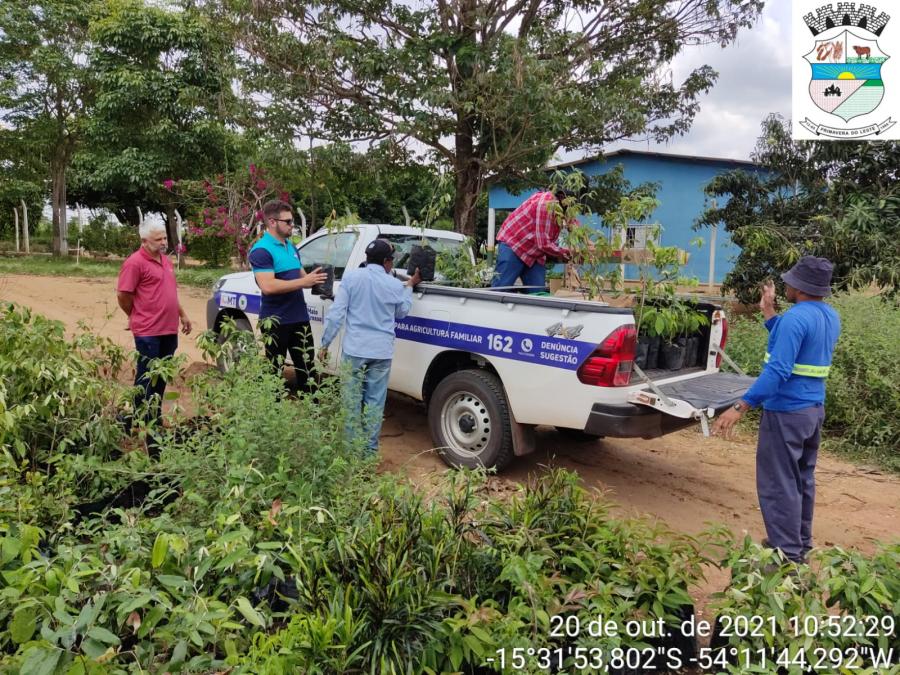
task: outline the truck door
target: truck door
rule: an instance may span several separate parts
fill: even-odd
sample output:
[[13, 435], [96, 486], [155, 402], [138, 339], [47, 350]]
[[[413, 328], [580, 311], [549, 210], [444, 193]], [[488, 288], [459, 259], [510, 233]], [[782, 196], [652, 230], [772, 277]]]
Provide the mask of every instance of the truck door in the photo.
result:
[[[357, 231], [346, 231], [344, 232], [326, 233], [305, 242], [298, 250], [304, 271], [308, 273], [324, 265], [332, 265], [334, 269], [334, 282], [333, 293], [335, 295], [359, 236]], [[333, 297], [326, 297], [315, 292], [318, 289], [303, 289], [310, 317], [310, 324], [316, 348], [321, 344], [325, 314], [333, 302]], [[328, 370], [335, 372], [339, 364], [342, 336], [341, 332], [329, 348], [329, 359]]]

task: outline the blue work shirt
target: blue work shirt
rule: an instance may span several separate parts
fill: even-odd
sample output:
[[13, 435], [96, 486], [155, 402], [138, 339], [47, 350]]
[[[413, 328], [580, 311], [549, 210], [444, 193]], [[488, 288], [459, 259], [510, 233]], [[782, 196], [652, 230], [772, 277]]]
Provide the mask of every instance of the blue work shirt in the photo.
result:
[[322, 347], [328, 347], [346, 321], [346, 328], [342, 345], [342, 353], [348, 356], [377, 359], [390, 359], [393, 355], [395, 321], [406, 316], [410, 311], [412, 303], [412, 289], [385, 271], [384, 265], [369, 264], [363, 268], [351, 269], [344, 274], [333, 305], [327, 312], [322, 340]]
[[[299, 252], [290, 240], [282, 242], [267, 232], [254, 244], [249, 253], [248, 259], [254, 273], [265, 272], [273, 272], [276, 279], [283, 280], [300, 279], [302, 267]], [[281, 325], [310, 321], [303, 291], [298, 289], [287, 293], [275, 294], [262, 294], [259, 318], [276, 317]]]
[[830, 366], [834, 349], [840, 333], [840, 319], [836, 311], [824, 302], [816, 301], [804, 301], [797, 303], [780, 316], [773, 317], [764, 324], [769, 331], [768, 358], [759, 377], [743, 397], [744, 401], [754, 407], [762, 405], [765, 410], [776, 411], [792, 411], [824, 403], [825, 397], [825, 378], [805, 376], [793, 372], [797, 366]]

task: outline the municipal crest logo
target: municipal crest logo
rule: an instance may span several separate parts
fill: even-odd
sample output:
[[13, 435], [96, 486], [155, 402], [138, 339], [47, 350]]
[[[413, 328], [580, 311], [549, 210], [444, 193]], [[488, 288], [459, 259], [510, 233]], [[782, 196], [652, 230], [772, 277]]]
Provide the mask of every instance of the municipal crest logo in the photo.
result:
[[844, 29], [833, 37], [816, 41], [815, 46], [804, 58], [811, 64], [812, 76], [809, 86], [810, 97], [817, 107], [848, 122], [853, 118], [873, 112], [883, 100], [885, 90], [881, 72], [882, 66], [890, 57], [879, 49], [877, 40], [856, 35], [865, 32], [857, 28], [855, 33]]
[[[818, 138], [850, 139], [881, 136], [896, 124], [889, 116], [883, 122], [858, 126], [850, 124], [852, 120], [875, 112], [885, 100], [886, 88], [884, 65], [892, 57], [882, 48], [881, 39], [891, 16], [871, 5], [848, 2], [838, 2], [836, 7], [832, 4], [817, 7], [803, 15], [803, 23], [813, 38], [800, 45], [808, 69], [807, 102], [799, 108], [807, 111], [809, 101], [823, 114], [805, 118], [798, 124]], [[795, 111], [797, 108], [797, 73], [795, 65]], [[892, 86], [900, 86], [899, 81]]]

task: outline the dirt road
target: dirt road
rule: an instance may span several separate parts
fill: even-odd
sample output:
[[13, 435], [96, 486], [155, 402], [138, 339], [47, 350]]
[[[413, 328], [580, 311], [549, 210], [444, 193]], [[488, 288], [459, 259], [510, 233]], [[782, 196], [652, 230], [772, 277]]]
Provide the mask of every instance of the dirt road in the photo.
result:
[[[566, 440], [551, 429], [539, 429], [539, 452], [515, 462], [501, 478], [516, 483], [551, 463], [578, 472], [586, 486], [606, 492], [623, 515], [647, 515], [662, 520], [675, 530], [696, 534], [709, 522], [726, 523], [737, 535], [745, 531], [760, 539], [764, 534], [755, 495], [754, 436], [746, 435], [734, 441], [704, 438], [693, 429], [650, 441], [611, 439], [585, 445]], [[878, 541], [894, 541], [900, 538], [900, 478], [833, 458], [825, 452], [820, 458], [817, 473], [818, 488], [814, 533], [818, 545], [834, 544], [871, 551]], [[0, 279], [0, 299], [17, 302], [27, 306], [74, 329], [79, 321], [86, 321], [91, 329], [131, 349], [133, 343], [115, 303], [114, 279], [92, 280], [10, 276]], [[446, 469], [432, 448], [423, 407], [410, 400], [392, 396], [389, 400], [382, 441], [383, 469], [401, 471], [416, 480]], [[208, 294], [200, 289], [181, 289], [181, 300], [198, 331], [205, 328], [205, 302]], [[193, 336], [182, 339], [180, 350], [194, 361], [201, 361]]]

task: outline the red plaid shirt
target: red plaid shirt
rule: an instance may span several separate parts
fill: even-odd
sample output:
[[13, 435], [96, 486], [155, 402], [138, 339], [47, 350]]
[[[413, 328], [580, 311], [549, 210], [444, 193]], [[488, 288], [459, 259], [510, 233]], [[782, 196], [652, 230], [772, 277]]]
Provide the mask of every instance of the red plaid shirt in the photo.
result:
[[531, 268], [535, 263], [546, 264], [547, 255], [559, 258], [569, 258], [569, 251], [558, 246], [556, 242], [561, 229], [554, 214], [548, 207], [556, 200], [552, 192], [538, 192], [530, 197], [507, 217], [500, 229], [497, 240], [508, 245], [520, 260]]

